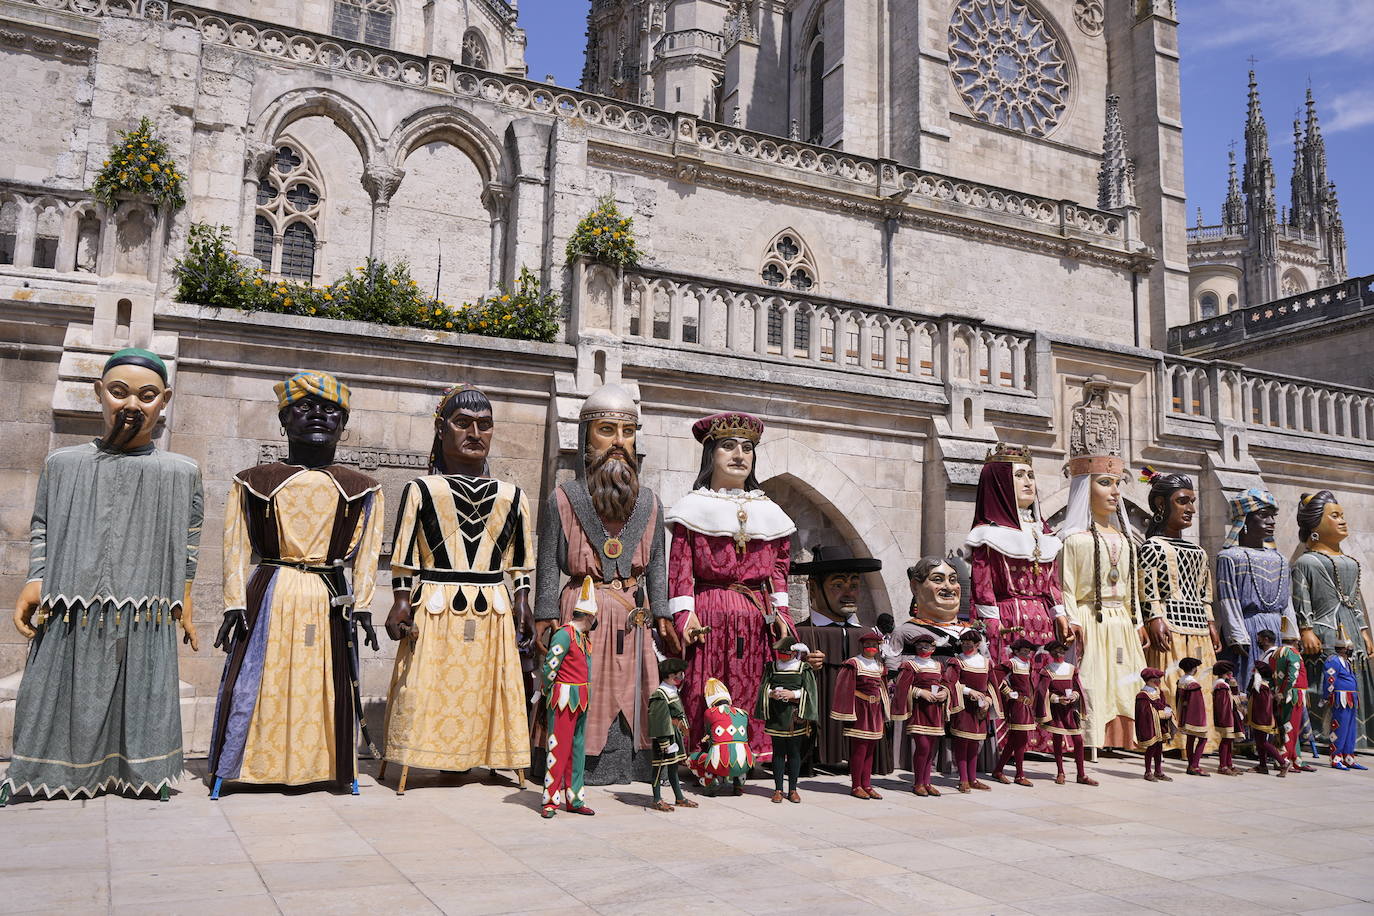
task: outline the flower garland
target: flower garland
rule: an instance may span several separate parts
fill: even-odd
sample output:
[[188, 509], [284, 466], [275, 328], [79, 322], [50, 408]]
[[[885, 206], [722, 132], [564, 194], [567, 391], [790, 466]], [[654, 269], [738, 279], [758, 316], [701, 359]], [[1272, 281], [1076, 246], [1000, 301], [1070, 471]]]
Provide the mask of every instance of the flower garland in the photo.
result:
[[580, 220], [566, 247], [566, 258], [568, 262], [582, 258], [619, 267], [635, 267], [640, 263], [641, 253], [637, 246], [633, 228], [633, 219], [622, 215], [613, 198], [607, 195], [600, 198], [594, 208]]
[[158, 138], [149, 119], [143, 116], [135, 130], [121, 132], [121, 139], [112, 149], [94, 183], [93, 194], [108, 205], [112, 205], [117, 194], [147, 195], [160, 205], [169, 205], [174, 211], [185, 205], [183, 185], [185, 176], [179, 172], [165, 142]]

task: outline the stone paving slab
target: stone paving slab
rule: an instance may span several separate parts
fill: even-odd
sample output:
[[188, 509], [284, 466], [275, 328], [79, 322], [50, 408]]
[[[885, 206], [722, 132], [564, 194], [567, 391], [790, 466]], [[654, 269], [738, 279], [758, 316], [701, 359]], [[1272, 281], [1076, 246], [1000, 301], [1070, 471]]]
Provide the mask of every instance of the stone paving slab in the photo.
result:
[[1319, 771], [1290, 777], [1188, 778], [1177, 761], [1165, 762], [1175, 782], [1149, 785], [1139, 778], [1140, 758], [1106, 760], [1096, 771], [1101, 787], [1053, 786], [1047, 763], [1031, 763], [1033, 788], [994, 785], [993, 791], [961, 796], [944, 780], [940, 799], [914, 798], [898, 775], [874, 779], [883, 801], [851, 799], [843, 776], [802, 780], [803, 805], [770, 804], [771, 784], [751, 782], [742, 798], [696, 795], [700, 809], [650, 812], [645, 786], [615, 786], [588, 790], [598, 816], [540, 819], [534, 788], [516, 789], [507, 774], [428, 775], [399, 797], [368, 774], [359, 797], [319, 790], [231, 787], [214, 803], [194, 770], [169, 803], [109, 796], [81, 802], [16, 800], [0, 813], [0, 913], [235, 914], [622, 914], [909, 913], [990, 916], [1096, 914], [1374, 914], [1374, 773]]

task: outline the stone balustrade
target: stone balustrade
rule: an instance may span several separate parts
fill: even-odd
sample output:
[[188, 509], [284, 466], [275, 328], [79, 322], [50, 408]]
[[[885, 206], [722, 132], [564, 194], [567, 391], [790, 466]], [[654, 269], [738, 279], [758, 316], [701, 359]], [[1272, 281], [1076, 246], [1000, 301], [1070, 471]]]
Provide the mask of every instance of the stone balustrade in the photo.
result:
[[1167, 357], [1162, 363], [1162, 379], [1170, 415], [1213, 421], [1238, 423], [1257, 431], [1286, 433], [1349, 441], [1365, 444], [1374, 443], [1374, 391], [1351, 388], [1251, 370], [1220, 363]]
[[[727, 166], [732, 159], [773, 167], [792, 180], [809, 183], [818, 177], [838, 182], [845, 191], [884, 201], [893, 208], [935, 209], [977, 219], [986, 219], [1118, 250], [1132, 248], [1123, 216], [1070, 202], [1051, 200], [736, 127], [482, 70], [463, 67], [445, 59], [419, 57], [168, 0], [24, 0], [31, 3], [93, 15], [141, 15], [197, 29], [206, 42], [289, 61], [294, 66], [311, 66], [474, 98], [518, 110], [559, 117], [576, 118], [603, 130], [663, 142], [667, 154], [692, 156], [697, 164], [712, 156]], [[686, 29], [663, 37], [684, 41], [703, 50], [720, 49], [721, 35]]]
[[1332, 286], [1293, 295], [1264, 304], [1235, 311], [1168, 329], [1168, 349], [1178, 354], [1198, 354], [1255, 340], [1276, 337], [1293, 332], [1299, 326], [1318, 325], [1374, 308], [1374, 275], [1348, 279]]
[[953, 383], [1033, 398], [1037, 392], [1033, 353], [1034, 335], [949, 316], [933, 317], [808, 295], [800, 291], [738, 284], [647, 269], [623, 270], [579, 261], [574, 268], [570, 333], [573, 340], [586, 331], [606, 331], [629, 342], [721, 354], [822, 369], [864, 373], [939, 385]]
[[1246, 224], [1241, 224], [1230, 226], [1222, 224], [1205, 226], [1200, 225], [1187, 228], [1187, 238], [1188, 242], [1238, 237], [1242, 237], [1247, 233]]
[[85, 274], [92, 277], [119, 275], [153, 280], [162, 248], [161, 213], [148, 199], [129, 197], [118, 200], [112, 209], [86, 191], [60, 189], [9, 181], [0, 181], [0, 271], [11, 269], [25, 272], [40, 271], [44, 274]]
[[719, 58], [724, 52], [724, 38], [721, 34], [694, 28], [665, 33], [655, 45], [655, 54], [670, 56], [681, 53], [703, 52]]

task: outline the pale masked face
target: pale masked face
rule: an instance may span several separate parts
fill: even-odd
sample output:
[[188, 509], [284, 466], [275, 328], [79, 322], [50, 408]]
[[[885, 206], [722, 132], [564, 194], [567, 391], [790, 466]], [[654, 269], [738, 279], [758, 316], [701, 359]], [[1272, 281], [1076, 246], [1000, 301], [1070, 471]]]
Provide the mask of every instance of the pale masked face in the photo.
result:
[[1021, 464], [1014, 465], [1013, 482], [1018, 508], [1023, 509], [1031, 508], [1035, 502], [1037, 494], [1037, 488], [1034, 471], [1031, 467]]
[[925, 619], [941, 623], [953, 622], [957, 617], [960, 605], [961, 587], [956, 571], [945, 562], [932, 569], [924, 582], [915, 583], [914, 591], [918, 612]]
[[1090, 507], [1093, 517], [1100, 521], [1104, 519], [1116, 519], [1121, 497], [1120, 493], [1121, 477], [1114, 474], [1098, 474], [1093, 476], [1090, 482]]
[[711, 487], [716, 490], [743, 489], [754, 465], [754, 444], [747, 439], [729, 438], [718, 441], [713, 453], [712, 478]]
[[157, 372], [143, 366], [125, 364], [112, 367], [95, 385], [95, 391], [101, 405], [105, 426], [105, 432], [102, 441], [104, 447], [112, 451], [125, 451], [147, 445], [151, 442], [158, 420], [172, 397], [172, 390], [164, 384]]

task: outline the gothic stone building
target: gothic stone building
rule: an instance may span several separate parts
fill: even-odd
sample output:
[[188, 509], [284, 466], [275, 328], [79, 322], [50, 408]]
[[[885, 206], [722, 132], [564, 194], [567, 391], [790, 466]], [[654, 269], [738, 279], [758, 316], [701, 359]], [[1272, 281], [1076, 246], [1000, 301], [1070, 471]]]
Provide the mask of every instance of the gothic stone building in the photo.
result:
[[[699, 461], [689, 422], [707, 412], [738, 407], [767, 420], [758, 476], [801, 526], [797, 548], [841, 540], [885, 563], [869, 581], [868, 614], [906, 607], [905, 567], [919, 556], [956, 548], [970, 524], [974, 484], [987, 448], [1000, 439], [1030, 446], [1048, 515], [1062, 511], [1068, 490], [1061, 473], [1072, 432], [1108, 437], [1129, 461], [1195, 474], [1204, 496], [1199, 538], [1214, 550], [1224, 529], [1223, 494], [1263, 481], [1284, 503], [1283, 547], [1293, 547], [1292, 509], [1300, 492], [1330, 483], [1352, 511], [1355, 555], [1374, 560], [1374, 393], [1164, 352], [1170, 327], [1192, 320], [1174, 0], [593, 0], [583, 89], [527, 81], [517, 7], [504, 0], [313, 0], [295, 4], [215, 0], [0, 0], [8, 127], [0, 141], [0, 375], [10, 386], [0, 414], [0, 604], [12, 602], [25, 578], [31, 494], [46, 452], [92, 434], [99, 424], [90, 385], [107, 353], [127, 343], [149, 346], [170, 360], [177, 392], [160, 443], [201, 463], [208, 514], [195, 602], [205, 630], [220, 614], [219, 524], [231, 474], [282, 453], [270, 385], [303, 366], [338, 373], [355, 389], [349, 439], [340, 457], [383, 479], [393, 509], [402, 483], [423, 469], [437, 393], [458, 379], [483, 387], [497, 404], [494, 470], [540, 498], [571, 468], [579, 402], [605, 380], [631, 385], [643, 403], [647, 479], [671, 504], [690, 488]], [[171, 271], [194, 220], [224, 226], [276, 276], [327, 282], [371, 256], [407, 260], [415, 278], [450, 302], [469, 300], [529, 267], [564, 298], [565, 332], [550, 345], [204, 308], [174, 301]], [[189, 175], [189, 205], [174, 214], [132, 197], [106, 207], [87, 191], [112, 144], [146, 114]], [[633, 216], [647, 263], [631, 271], [563, 261], [575, 223], [605, 193]], [[188, 748], [204, 748], [221, 659], [209, 650], [182, 658]], [[14, 632], [0, 634], [0, 676], [21, 669], [26, 648]], [[390, 663], [388, 647], [366, 660], [365, 691], [383, 694]], [[4, 743], [15, 676], [0, 699], [0, 743]]]

